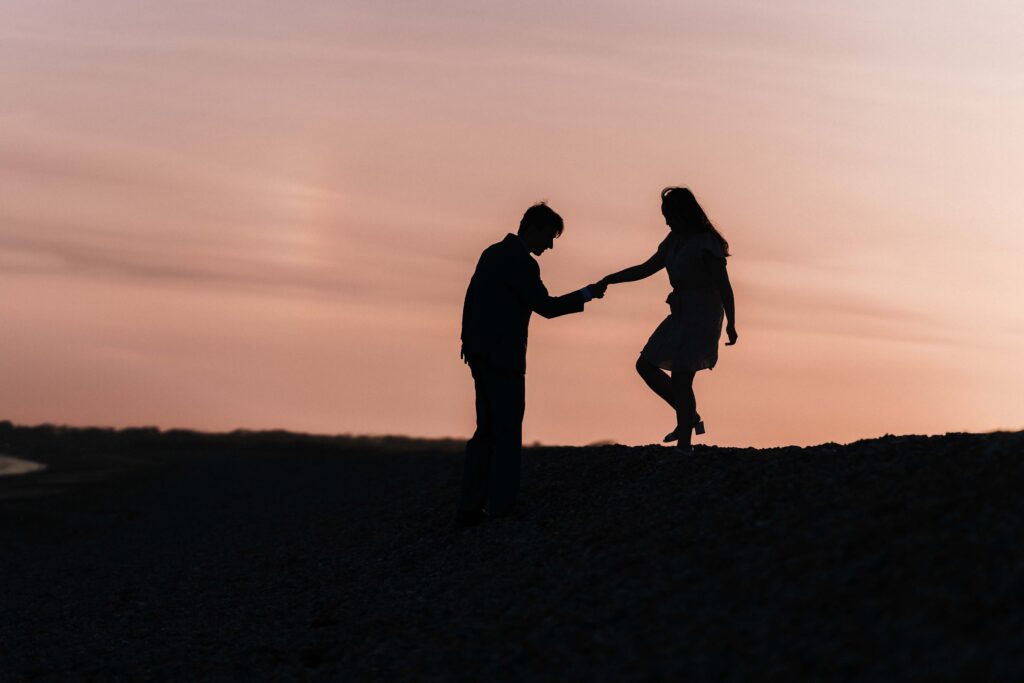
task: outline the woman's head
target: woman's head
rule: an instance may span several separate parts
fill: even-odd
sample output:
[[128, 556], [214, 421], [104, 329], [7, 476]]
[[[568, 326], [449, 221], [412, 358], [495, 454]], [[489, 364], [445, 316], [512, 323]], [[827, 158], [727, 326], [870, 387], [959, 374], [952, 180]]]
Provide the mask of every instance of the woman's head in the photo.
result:
[[662, 204], [661, 210], [666, 222], [672, 230], [685, 232], [702, 231], [708, 222], [707, 216], [697, 201], [691, 190], [684, 187], [668, 187], [661, 191]]
[[690, 189], [683, 187], [669, 187], [662, 190], [661, 195], [661, 210], [667, 224], [673, 232], [687, 233], [694, 232], [711, 232], [720, 240], [724, 253], [728, 256], [728, 243], [710, 221]]

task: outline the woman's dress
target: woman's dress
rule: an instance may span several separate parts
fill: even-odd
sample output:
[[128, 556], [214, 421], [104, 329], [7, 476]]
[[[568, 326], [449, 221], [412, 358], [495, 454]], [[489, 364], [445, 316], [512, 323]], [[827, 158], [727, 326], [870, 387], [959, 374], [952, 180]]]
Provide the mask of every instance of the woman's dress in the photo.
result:
[[708, 232], [681, 234], [672, 232], [657, 248], [664, 254], [666, 267], [673, 290], [667, 300], [671, 312], [653, 332], [641, 353], [642, 358], [664, 370], [692, 372], [713, 368], [717, 361], [724, 311], [720, 295], [714, 282], [710, 266], [716, 258], [724, 261], [725, 257], [720, 241], [715, 234]]

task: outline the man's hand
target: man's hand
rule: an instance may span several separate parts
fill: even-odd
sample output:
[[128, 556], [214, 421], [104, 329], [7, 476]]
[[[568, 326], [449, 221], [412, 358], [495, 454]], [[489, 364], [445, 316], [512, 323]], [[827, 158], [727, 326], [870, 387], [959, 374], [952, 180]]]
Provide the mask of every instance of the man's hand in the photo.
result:
[[726, 346], [735, 345], [738, 338], [738, 334], [734, 325], [729, 323], [726, 330], [729, 341], [725, 344]]
[[603, 298], [607, 287], [607, 284], [602, 281], [592, 284], [586, 286], [594, 298]]

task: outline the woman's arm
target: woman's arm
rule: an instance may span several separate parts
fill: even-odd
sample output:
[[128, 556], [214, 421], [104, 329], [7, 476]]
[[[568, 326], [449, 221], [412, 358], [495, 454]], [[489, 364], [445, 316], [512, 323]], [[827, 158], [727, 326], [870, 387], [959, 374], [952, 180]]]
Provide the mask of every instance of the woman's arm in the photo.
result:
[[664, 256], [663, 252], [660, 250], [642, 264], [636, 265], [606, 276], [600, 281], [606, 284], [613, 284], [636, 281], [649, 277], [665, 267]]
[[726, 345], [734, 345], [738, 337], [735, 322], [735, 310], [734, 295], [727, 271], [725, 259], [715, 257], [709, 258], [705, 257], [707, 264], [711, 270], [713, 280], [721, 298], [727, 321], [726, 329], [729, 340]]

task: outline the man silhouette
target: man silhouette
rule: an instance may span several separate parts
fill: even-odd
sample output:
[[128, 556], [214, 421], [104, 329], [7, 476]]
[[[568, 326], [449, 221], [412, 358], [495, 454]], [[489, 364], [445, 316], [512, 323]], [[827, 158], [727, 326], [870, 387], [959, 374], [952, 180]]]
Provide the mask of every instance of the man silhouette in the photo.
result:
[[462, 356], [471, 369], [475, 387], [477, 428], [466, 447], [461, 499], [457, 519], [459, 526], [473, 525], [486, 517], [505, 516], [513, 510], [519, 487], [523, 416], [525, 408], [525, 376], [528, 327], [532, 311], [549, 318], [583, 311], [585, 302], [603, 297], [606, 284], [592, 284], [578, 291], [558, 297], [550, 296], [540, 277], [539, 265], [533, 257], [553, 248], [553, 242], [563, 231], [563, 219], [543, 202], [530, 207], [521, 219], [517, 235], [510, 234], [483, 251], [466, 293], [462, 324]]

